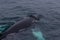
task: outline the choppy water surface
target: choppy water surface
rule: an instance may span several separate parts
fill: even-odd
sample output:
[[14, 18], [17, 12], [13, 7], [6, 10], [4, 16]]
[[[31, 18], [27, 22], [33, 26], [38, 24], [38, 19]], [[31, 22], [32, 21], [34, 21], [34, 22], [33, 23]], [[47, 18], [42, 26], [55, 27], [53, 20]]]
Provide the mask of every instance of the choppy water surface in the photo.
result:
[[[48, 40], [60, 40], [60, 0], [0, 0], [0, 20], [1, 24], [3, 22], [18, 22], [16, 21], [20, 20], [25, 16], [29, 14], [34, 13], [40, 14], [44, 16], [44, 18], [42, 18], [38, 24], [40, 28], [40, 29], [44, 35], [45, 39]], [[32, 34], [30, 28], [27, 29], [27, 30], [20, 32], [17, 33], [9, 36], [9, 35], [5, 38], [2, 40], [36, 40], [36, 39]], [[34, 27], [34, 26], [33, 25], [33, 27]]]

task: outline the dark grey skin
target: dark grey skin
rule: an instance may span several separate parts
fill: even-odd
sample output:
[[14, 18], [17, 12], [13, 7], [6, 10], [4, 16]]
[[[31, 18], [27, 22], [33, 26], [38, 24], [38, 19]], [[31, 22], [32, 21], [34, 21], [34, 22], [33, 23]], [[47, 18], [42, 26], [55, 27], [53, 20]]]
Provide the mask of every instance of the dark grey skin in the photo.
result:
[[40, 17], [41, 19], [42, 15], [37, 16], [39, 15], [35, 16], [36, 15], [30, 15], [29, 17], [25, 17], [23, 20], [19, 21], [13, 25], [4, 32], [3, 33], [1, 37], [0, 36], [0, 40], [8, 35], [8, 34], [17, 32], [21, 29], [23, 29], [29, 27], [34, 24], [34, 23], [37, 19], [38, 21]]
[[19, 21], [6, 30], [3, 34], [1, 38], [0, 36], [0, 40], [1, 39], [5, 37], [9, 34], [11, 33], [18, 32], [18, 30], [26, 28], [30, 26], [34, 23], [35, 19], [30, 17], [27, 17], [23, 19], [24, 20]]

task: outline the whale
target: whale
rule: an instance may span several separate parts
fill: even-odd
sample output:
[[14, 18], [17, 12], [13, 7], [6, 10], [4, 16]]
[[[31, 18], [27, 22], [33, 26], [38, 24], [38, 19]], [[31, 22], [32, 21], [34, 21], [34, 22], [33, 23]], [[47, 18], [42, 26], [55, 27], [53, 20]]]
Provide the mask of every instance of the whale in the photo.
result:
[[42, 16], [43, 15], [30, 15], [23, 18], [23, 19], [17, 22], [10, 27], [0, 35], [0, 40], [6, 37], [8, 34], [17, 32], [22, 29], [32, 26], [36, 20], [40, 20]]

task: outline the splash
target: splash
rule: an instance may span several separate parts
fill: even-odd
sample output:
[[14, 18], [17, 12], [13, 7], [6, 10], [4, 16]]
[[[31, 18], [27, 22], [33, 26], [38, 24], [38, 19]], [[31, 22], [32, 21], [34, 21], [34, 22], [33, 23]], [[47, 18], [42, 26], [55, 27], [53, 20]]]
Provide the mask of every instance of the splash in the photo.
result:
[[37, 40], [45, 40], [45, 38], [43, 36], [42, 32], [40, 30], [32, 29], [32, 32], [33, 36], [37, 38]]

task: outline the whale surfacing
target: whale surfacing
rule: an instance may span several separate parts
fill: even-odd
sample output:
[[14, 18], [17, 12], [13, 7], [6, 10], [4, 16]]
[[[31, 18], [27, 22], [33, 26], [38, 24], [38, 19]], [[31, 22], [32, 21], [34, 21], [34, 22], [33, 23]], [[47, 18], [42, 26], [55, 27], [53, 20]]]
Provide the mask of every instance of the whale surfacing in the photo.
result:
[[[34, 15], [28, 15], [30, 16], [26, 17], [20, 21], [19, 21], [13, 25], [4, 32], [3, 32], [1, 37], [0, 38], [1, 39], [5, 37], [9, 34], [11, 33], [18, 32], [18, 30], [23, 29], [29, 27], [33, 24], [35, 20], [39, 20], [41, 17], [41, 15], [36, 15], [38, 16]], [[39, 18], [39, 16], [40, 16], [40, 17]]]

